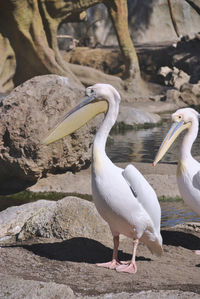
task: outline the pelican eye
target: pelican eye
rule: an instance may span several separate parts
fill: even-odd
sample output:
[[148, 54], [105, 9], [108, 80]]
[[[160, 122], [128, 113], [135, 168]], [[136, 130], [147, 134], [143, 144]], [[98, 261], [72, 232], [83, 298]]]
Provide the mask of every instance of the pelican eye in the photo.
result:
[[182, 115], [178, 115], [177, 117], [176, 115], [176, 121], [178, 121], [178, 122], [182, 120], [183, 118], [183, 116]]
[[89, 89], [91, 88], [87, 89], [86, 90], [85, 94], [88, 96], [95, 95], [95, 90], [93, 89]]

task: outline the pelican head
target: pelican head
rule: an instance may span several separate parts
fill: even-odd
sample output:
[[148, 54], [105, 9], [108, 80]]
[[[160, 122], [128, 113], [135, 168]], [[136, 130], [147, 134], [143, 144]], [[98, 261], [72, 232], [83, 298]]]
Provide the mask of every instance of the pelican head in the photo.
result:
[[197, 111], [191, 108], [181, 108], [183, 109], [179, 109], [174, 113], [173, 113], [171, 117], [173, 122], [168, 132], [161, 145], [153, 163], [154, 167], [162, 158], [173, 143], [183, 130], [190, 129], [196, 122], [198, 125], [198, 121], [199, 115]]
[[96, 84], [87, 88], [86, 87], [85, 95], [80, 104], [67, 113], [64, 117], [58, 124], [44, 139], [41, 144], [47, 145], [56, 141], [72, 133], [81, 127], [96, 116], [101, 113], [106, 113], [109, 106], [115, 107], [119, 107], [120, 100], [120, 96], [116, 89], [112, 85], [108, 84]]

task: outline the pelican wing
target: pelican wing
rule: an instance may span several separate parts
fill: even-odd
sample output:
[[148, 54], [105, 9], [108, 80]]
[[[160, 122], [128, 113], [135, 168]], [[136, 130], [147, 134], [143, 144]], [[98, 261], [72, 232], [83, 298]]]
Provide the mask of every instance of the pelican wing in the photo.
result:
[[141, 173], [132, 165], [128, 165], [122, 173], [123, 176], [129, 185], [134, 195], [140, 203], [151, 219], [154, 224], [155, 228], [159, 230], [160, 228], [160, 223], [161, 211], [159, 203], [155, 192], [153, 189]]
[[193, 177], [193, 182], [192, 180], [193, 185], [196, 189], [200, 190], [200, 171], [198, 171]]

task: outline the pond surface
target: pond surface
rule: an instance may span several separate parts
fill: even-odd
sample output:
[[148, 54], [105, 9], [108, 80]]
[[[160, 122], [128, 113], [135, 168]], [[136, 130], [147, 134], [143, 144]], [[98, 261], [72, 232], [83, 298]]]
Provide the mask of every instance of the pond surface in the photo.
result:
[[[170, 114], [164, 115], [164, 120], [161, 126], [151, 128], [147, 129], [131, 130], [127, 130], [119, 132], [114, 131], [110, 134], [111, 140], [107, 146], [107, 153], [108, 155], [114, 163], [121, 162], [143, 162], [152, 163], [161, 144], [171, 125]], [[163, 158], [162, 161], [167, 163], [174, 162], [178, 160], [179, 147], [183, 139], [184, 131], [174, 143]], [[192, 151], [193, 156], [200, 156], [200, 129], [196, 142], [193, 144]]]
[[186, 206], [182, 200], [178, 201], [166, 202], [160, 202], [162, 213], [161, 222], [161, 226], [164, 227], [168, 226], [169, 227], [173, 226], [187, 222], [200, 222], [200, 216], [196, 214], [187, 206]]
[[[169, 129], [171, 123], [169, 115], [165, 115], [163, 124], [161, 126], [148, 129], [132, 130], [128, 130], [121, 132], [112, 132], [111, 136], [112, 140], [107, 144], [107, 153], [113, 162], [145, 162], [152, 163], [162, 141]], [[200, 221], [200, 216], [197, 215], [192, 211], [181, 201], [161, 201], [162, 215], [162, 226], [172, 226], [189, 221]], [[0, 196], [0, 211], [8, 207], [9, 206], [18, 205], [40, 199], [51, 199], [57, 200], [62, 198], [68, 194], [53, 193], [45, 194], [32, 194], [26, 191], [15, 195], [7, 197]], [[179, 137], [174, 144], [169, 150], [162, 161], [166, 163], [177, 162], [178, 151], [182, 138]], [[194, 156], [199, 156], [200, 152], [200, 133], [193, 147], [192, 152]]]

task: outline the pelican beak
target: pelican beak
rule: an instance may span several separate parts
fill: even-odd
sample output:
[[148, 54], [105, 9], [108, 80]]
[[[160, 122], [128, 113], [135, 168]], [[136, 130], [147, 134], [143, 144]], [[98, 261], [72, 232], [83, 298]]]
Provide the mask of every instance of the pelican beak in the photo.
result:
[[107, 111], [108, 107], [108, 105], [107, 101], [103, 100], [101, 100], [97, 101], [95, 93], [91, 93], [91, 94], [82, 98], [82, 102], [70, 111], [64, 116], [63, 120], [58, 123], [56, 127], [52, 129], [49, 133], [43, 140], [41, 143], [43, 145], [47, 145], [56, 141], [72, 133], [83, 126], [85, 124], [90, 120], [94, 118], [96, 115]]
[[163, 157], [167, 151], [173, 143], [183, 130], [187, 129], [191, 126], [191, 122], [186, 123], [185, 124], [183, 120], [179, 121], [175, 121], [170, 128], [159, 149], [157, 154], [153, 163], [153, 166], [157, 166], [156, 165]]

